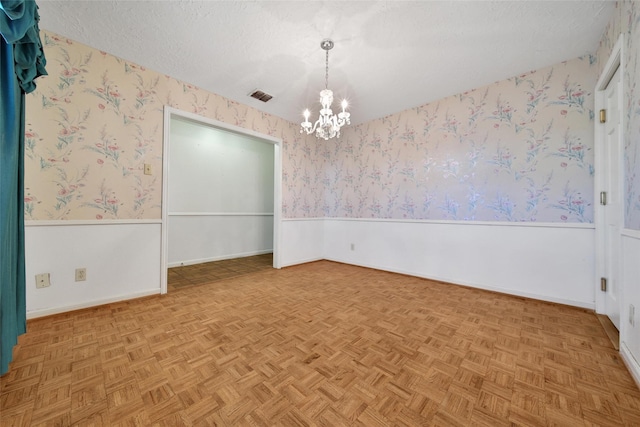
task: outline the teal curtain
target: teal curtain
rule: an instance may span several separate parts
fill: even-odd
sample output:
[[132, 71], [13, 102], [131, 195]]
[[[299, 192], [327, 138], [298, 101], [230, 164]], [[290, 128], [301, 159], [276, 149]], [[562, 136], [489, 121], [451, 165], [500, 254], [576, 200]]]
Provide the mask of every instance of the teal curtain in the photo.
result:
[[37, 6], [34, 1], [24, 0], [7, 1], [0, 0], [0, 99], [0, 375], [7, 372], [18, 336], [26, 332], [25, 263], [24, 238], [24, 152], [25, 95], [35, 89], [34, 79], [45, 74], [45, 59], [39, 35]]

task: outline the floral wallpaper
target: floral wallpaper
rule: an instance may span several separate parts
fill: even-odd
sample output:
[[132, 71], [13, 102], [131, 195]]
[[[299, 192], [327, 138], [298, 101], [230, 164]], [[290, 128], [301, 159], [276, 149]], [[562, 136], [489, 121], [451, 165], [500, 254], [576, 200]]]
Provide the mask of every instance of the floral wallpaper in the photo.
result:
[[[283, 139], [282, 206], [284, 218], [328, 217], [593, 223], [593, 88], [620, 31], [627, 35], [625, 78], [626, 124], [625, 157], [625, 227], [640, 229], [640, 104], [638, 48], [640, 22], [638, 2], [620, 2], [595, 54], [574, 59], [343, 130], [342, 138], [328, 142], [299, 134], [298, 125], [273, 116], [49, 32], [42, 33], [49, 75], [38, 80], [38, 89], [27, 97], [25, 212], [28, 220], [160, 219], [161, 209], [163, 106], [167, 105]], [[154, 175], [143, 175], [143, 164], [151, 163]]]
[[[320, 216], [321, 211], [310, 195], [323, 189], [306, 177], [318, 175], [316, 164], [311, 159], [315, 139], [305, 141], [296, 125], [177, 80], [43, 30], [42, 35], [49, 76], [39, 78], [36, 91], [27, 96], [25, 152], [25, 214], [27, 220], [156, 219], [161, 218], [163, 109], [166, 105], [283, 139], [283, 167], [286, 172], [283, 181], [284, 216]], [[143, 175], [144, 163], [152, 164], [153, 175]]]
[[624, 193], [625, 197], [624, 206], [625, 228], [640, 230], [640, 63], [640, 2], [636, 1], [617, 2], [615, 13], [602, 38], [596, 54], [598, 61], [598, 74], [600, 74], [609, 57], [620, 33], [625, 35], [623, 80], [624, 78], [624, 103], [626, 111], [625, 124], [624, 159], [624, 178], [625, 182]]
[[576, 222], [593, 222], [593, 89], [597, 80], [594, 57], [586, 56], [470, 91], [345, 130], [342, 139], [326, 144], [322, 153], [325, 165], [323, 214], [333, 217], [363, 217], [443, 220]]

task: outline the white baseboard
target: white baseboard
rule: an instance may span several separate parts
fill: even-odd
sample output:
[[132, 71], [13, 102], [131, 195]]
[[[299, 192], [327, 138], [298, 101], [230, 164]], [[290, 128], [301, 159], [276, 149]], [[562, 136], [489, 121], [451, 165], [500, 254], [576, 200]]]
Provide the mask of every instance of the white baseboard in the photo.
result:
[[38, 310], [27, 312], [27, 319], [32, 319], [78, 310], [94, 307], [107, 304], [155, 295], [160, 295], [160, 289], [151, 289], [151, 290], [107, 298], [99, 300], [95, 300], [85, 303], [67, 306], [62, 306], [49, 309]]
[[193, 265], [210, 262], [232, 259], [241, 258], [252, 256], [261, 255], [271, 253], [273, 253], [273, 249], [267, 249], [265, 250], [253, 251], [226, 255], [214, 257], [191, 260], [187, 260], [169, 263], [168, 266], [169, 268], [183, 266]]
[[640, 365], [623, 341], [620, 347], [620, 353], [630, 373], [635, 381], [637, 386], [640, 388]]
[[460, 282], [442, 277], [430, 276], [410, 271], [406, 271], [399, 269], [389, 268], [363, 263], [346, 262], [338, 259], [326, 258], [327, 260], [336, 262], [384, 271], [406, 275], [450, 284], [458, 286], [463, 286], [509, 295], [521, 297], [543, 301], [594, 310], [595, 305], [590, 303], [579, 302], [532, 293], [517, 291], [467, 282]]
[[318, 257], [317, 258], [313, 258], [303, 259], [292, 261], [282, 264], [281, 268], [289, 267], [297, 265], [319, 261], [323, 260], [326, 258]]

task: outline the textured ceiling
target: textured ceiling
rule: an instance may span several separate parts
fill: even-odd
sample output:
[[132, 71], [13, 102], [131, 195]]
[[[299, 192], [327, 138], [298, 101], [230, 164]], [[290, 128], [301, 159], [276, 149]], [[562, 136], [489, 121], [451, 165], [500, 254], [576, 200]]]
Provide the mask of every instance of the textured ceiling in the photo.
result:
[[[336, 42], [329, 59], [329, 87], [335, 94], [334, 112], [340, 99], [346, 97], [351, 103], [352, 124], [360, 123], [586, 54], [593, 53], [615, 6], [611, 1], [338, 1], [208, 1], [178, 0], [164, 1], [38, 0], [43, 28], [293, 122], [302, 122], [302, 112], [306, 106], [318, 114], [318, 92], [324, 88], [324, 51], [319, 47], [322, 39], [331, 38]], [[248, 97], [255, 88], [266, 92], [274, 98], [266, 104]]]

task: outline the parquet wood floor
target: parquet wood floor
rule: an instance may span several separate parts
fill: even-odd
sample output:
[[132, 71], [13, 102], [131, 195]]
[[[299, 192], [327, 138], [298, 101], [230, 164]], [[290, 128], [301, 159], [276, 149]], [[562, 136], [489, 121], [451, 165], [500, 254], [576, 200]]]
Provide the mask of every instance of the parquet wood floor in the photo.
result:
[[168, 269], [168, 292], [187, 286], [198, 285], [210, 283], [220, 280], [240, 276], [249, 273], [272, 269], [273, 263], [273, 253], [265, 254], [247, 257], [216, 261], [185, 266], [175, 267]]
[[609, 317], [603, 314], [598, 314], [597, 317], [603, 328], [605, 332], [609, 338], [611, 342], [613, 347], [617, 350], [619, 350], [619, 332], [613, 323], [609, 318]]
[[121, 426], [480, 426], [640, 426], [640, 391], [607, 337], [594, 312], [325, 261], [278, 270], [271, 269], [201, 285], [186, 286], [164, 295], [134, 300], [28, 321], [28, 333], [21, 337], [9, 372], [0, 379], [1, 426]]

